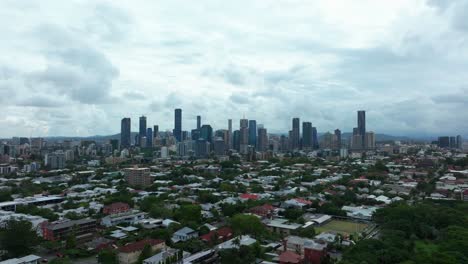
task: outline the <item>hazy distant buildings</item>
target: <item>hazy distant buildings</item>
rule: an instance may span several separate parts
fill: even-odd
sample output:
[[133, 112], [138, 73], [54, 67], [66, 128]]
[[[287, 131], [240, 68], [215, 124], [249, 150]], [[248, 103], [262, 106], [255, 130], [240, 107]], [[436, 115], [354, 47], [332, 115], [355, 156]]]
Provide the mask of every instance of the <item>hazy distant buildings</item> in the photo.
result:
[[371, 150], [375, 149], [375, 136], [374, 132], [370, 131], [365, 133], [365, 143], [366, 149]]
[[316, 127], [312, 127], [312, 141], [313, 147], [314, 149], [318, 149], [319, 148], [318, 135], [317, 129]]
[[121, 121], [121, 139], [120, 141], [121, 149], [128, 148], [131, 146], [131, 119], [129, 118], [123, 118]]
[[463, 140], [461, 136], [459, 135], [457, 136], [442, 136], [438, 138], [438, 146], [441, 148], [445, 148], [462, 149], [463, 145]]
[[341, 130], [337, 129], [334, 131], [335, 141], [334, 148], [339, 149], [341, 148], [342, 142]]
[[449, 148], [450, 146], [450, 138], [447, 136], [443, 136], [438, 138], [438, 146], [441, 148]]

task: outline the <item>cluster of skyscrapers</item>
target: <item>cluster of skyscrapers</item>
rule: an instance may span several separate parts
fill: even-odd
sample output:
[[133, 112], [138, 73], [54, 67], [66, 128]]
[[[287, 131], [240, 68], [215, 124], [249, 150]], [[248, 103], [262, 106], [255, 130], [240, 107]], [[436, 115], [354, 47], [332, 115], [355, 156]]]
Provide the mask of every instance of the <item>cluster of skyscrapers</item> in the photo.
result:
[[[292, 128], [287, 135], [269, 135], [266, 128], [255, 120], [249, 120], [245, 118], [240, 119], [239, 129], [233, 130], [232, 119], [228, 119], [228, 129], [213, 130], [212, 125], [202, 123], [201, 115], [196, 117], [196, 127], [190, 131], [182, 130], [182, 109], [175, 109], [174, 118], [174, 127], [172, 132], [159, 132], [159, 126], [147, 127], [147, 120], [145, 116], [139, 117], [139, 131], [134, 140], [134, 145], [140, 147], [147, 148], [167, 146], [175, 146], [175, 151], [181, 156], [207, 157], [212, 154], [217, 155], [225, 155], [230, 151], [245, 155], [249, 155], [255, 152], [265, 152], [312, 151], [320, 148], [334, 150], [346, 149], [350, 148], [354, 150], [369, 150], [375, 148], [375, 136], [373, 132], [366, 131], [366, 122], [365, 111], [358, 111], [357, 118], [357, 127], [353, 129], [353, 134], [346, 142], [343, 140], [341, 130], [337, 129], [332, 133], [327, 132], [321, 136], [320, 142], [316, 127], [310, 122], [302, 122], [302, 134], [300, 118], [296, 117], [292, 119]], [[131, 118], [123, 118], [121, 124], [121, 149], [131, 148]]]

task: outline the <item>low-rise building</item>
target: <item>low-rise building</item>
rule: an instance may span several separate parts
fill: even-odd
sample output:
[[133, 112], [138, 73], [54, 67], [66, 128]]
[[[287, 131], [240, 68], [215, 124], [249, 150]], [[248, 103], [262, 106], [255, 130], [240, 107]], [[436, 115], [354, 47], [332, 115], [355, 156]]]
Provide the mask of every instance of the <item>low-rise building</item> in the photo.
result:
[[163, 240], [155, 239], [145, 239], [139, 241], [122, 246], [118, 248], [118, 260], [120, 264], [131, 264], [135, 263], [146, 245], [150, 246], [152, 251], [161, 250], [167, 246]]
[[89, 241], [93, 238], [96, 231], [97, 223], [95, 219], [82, 219], [78, 220], [69, 220], [60, 222], [50, 223], [46, 222], [42, 224], [42, 234], [44, 239], [52, 241], [64, 240], [71, 235], [75, 236], [77, 241]]
[[30, 255], [23, 257], [19, 258], [15, 258], [6, 260], [0, 262], [0, 264], [38, 264], [41, 257], [34, 255]]
[[104, 206], [103, 211], [104, 214], [108, 215], [113, 214], [124, 213], [129, 211], [130, 210], [130, 206], [128, 204], [121, 202], [117, 202], [109, 205]]
[[128, 211], [126, 212], [108, 215], [102, 218], [101, 220], [101, 224], [107, 227], [114, 226], [124, 223], [132, 225], [146, 218], [147, 214], [148, 213], [137, 211], [139, 210], [131, 210], [133, 211]]

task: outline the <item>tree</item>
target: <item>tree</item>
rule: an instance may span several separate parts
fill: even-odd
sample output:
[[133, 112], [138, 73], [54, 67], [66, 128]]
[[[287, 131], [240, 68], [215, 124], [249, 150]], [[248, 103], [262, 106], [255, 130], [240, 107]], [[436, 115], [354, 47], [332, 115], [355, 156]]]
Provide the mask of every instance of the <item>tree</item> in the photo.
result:
[[10, 201], [12, 200], [11, 193], [10, 191], [0, 191], [0, 202]]
[[200, 223], [201, 221], [201, 207], [197, 205], [193, 205], [189, 204], [191, 205], [183, 205], [178, 209], [176, 211], [174, 215], [175, 218], [179, 221], [185, 223], [191, 222]]
[[233, 229], [234, 232], [239, 235], [244, 235], [248, 234], [253, 236], [256, 237], [260, 236], [265, 233], [266, 230], [264, 226], [261, 222], [259, 218], [253, 215], [237, 214], [231, 220], [231, 225]]
[[22, 220], [8, 220], [3, 228], [0, 229], [0, 244], [3, 249], [7, 251], [9, 256], [14, 257], [18, 257], [30, 254], [35, 246], [38, 245], [39, 241], [37, 234], [32, 228], [32, 224], [28, 221]]
[[116, 253], [114, 251], [107, 249], [106, 249], [99, 252], [98, 257], [98, 262], [104, 264], [113, 264], [118, 263], [118, 261]]
[[143, 249], [140, 255], [139, 256], [137, 263], [141, 263], [146, 259], [152, 256], [152, 250], [150, 245], [148, 244], [146, 244]]

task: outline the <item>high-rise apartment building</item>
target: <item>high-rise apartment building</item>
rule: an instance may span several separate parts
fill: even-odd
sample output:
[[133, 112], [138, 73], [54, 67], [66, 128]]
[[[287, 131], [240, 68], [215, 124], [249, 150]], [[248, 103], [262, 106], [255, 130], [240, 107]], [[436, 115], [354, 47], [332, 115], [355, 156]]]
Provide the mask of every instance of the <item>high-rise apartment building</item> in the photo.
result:
[[125, 180], [127, 181], [130, 186], [134, 186], [145, 187], [149, 186], [153, 183], [153, 179], [150, 175], [150, 169], [148, 168], [140, 168], [134, 167], [136, 168], [130, 168], [124, 169], [125, 176]]

